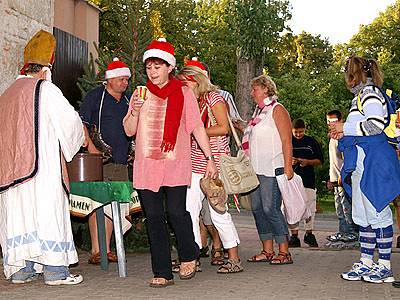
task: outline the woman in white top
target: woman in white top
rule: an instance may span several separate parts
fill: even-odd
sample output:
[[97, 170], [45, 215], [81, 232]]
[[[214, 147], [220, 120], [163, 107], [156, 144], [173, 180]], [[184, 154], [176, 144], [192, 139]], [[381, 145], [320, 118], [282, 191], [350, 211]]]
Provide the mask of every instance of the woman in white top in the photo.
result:
[[[281, 194], [275, 177], [284, 173], [289, 180], [293, 177], [292, 160], [292, 143], [291, 122], [289, 114], [285, 108], [277, 102], [277, 91], [275, 83], [268, 76], [262, 75], [251, 80], [251, 95], [257, 106], [253, 115], [244, 132], [243, 141], [243, 148], [249, 156], [260, 183], [259, 187], [251, 193], [252, 209], [260, 239], [262, 243], [262, 252], [248, 259], [249, 262], [268, 262], [272, 264], [287, 264], [294, 263], [288, 250], [288, 230], [286, 221], [281, 210]], [[273, 239], [279, 246], [279, 251], [276, 257], [273, 247]]]

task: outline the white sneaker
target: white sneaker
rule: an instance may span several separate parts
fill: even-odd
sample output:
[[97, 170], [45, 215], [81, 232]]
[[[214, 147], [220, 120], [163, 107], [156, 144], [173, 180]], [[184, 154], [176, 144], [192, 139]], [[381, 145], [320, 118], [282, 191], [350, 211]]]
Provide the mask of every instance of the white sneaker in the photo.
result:
[[362, 279], [367, 282], [376, 283], [390, 283], [395, 281], [392, 271], [381, 264], [377, 264], [368, 275], [366, 275], [362, 276]]
[[11, 282], [14, 284], [22, 284], [30, 282], [35, 280], [38, 279], [38, 275], [37, 274], [33, 274], [33, 275], [24, 279], [14, 279], [16, 278], [11, 279]]
[[78, 274], [74, 275], [70, 274], [69, 276], [64, 279], [57, 280], [51, 281], [45, 281], [45, 284], [54, 286], [61, 285], [75, 285], [80, 283], [83, 282], [83, 276]]
[[373, 268], [370, 267], [366, 265], [361, 261], [359, 262], [354, 263], [350, 271], [346, 272], [341, 274], [341, 277], [346, 280], [353, 281], [358, 281], [362, 279], [362, 277], [370, 274]]

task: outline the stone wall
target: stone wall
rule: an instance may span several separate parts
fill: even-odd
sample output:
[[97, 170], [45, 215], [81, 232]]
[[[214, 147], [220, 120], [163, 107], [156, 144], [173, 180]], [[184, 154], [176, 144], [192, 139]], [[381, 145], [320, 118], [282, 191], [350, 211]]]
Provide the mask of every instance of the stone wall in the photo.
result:
[[0, 82], [0, 95], [4, 91], [17, 76], [23, 64], [23, 50], [28, 40], [40, 29], [46, 30], [52, 32], [54, 17], [54, 0], [0, 0], [0, 72], [2, 79]]

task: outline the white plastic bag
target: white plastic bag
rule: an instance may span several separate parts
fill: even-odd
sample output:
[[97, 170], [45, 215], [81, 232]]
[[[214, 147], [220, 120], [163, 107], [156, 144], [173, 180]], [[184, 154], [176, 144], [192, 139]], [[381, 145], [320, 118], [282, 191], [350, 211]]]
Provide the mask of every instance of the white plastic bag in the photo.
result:
[[285, 174], [276, 176], [276, 177], [281, 194], [283, 202], [284, 207], [284, 211], [288, 224], [295, 224], [302, 220], [308, 219], [311, 215], [310, 210], [307, 205], [307, 195], [300, 176], [294, 173], [294, 177], [290, 180], [288, 180]]

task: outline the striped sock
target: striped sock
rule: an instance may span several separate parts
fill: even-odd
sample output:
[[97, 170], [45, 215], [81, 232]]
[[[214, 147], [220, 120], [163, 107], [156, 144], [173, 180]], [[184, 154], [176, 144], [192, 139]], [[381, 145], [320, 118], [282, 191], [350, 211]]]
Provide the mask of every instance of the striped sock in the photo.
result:
[[393, 228], [391, 224], [390, 226], [389, 226], [385, 228], [380, 228], [374, 229], [374, 230], [376, 234], [376, 241], [378, 246], [379, 256], [379, 264], [382, 264], [389, 269], [391, 268], [390, 262], [392, 246], [393, 236]]
[[359, 238], [360, 244], [361, 260], [362, 262], [370, 267], [372, 267], [373, 263], [373, 257], [376, 244], [376, 235], [375, 231], [370, 227], [372, 226], [365, 227], [359, 226]]

